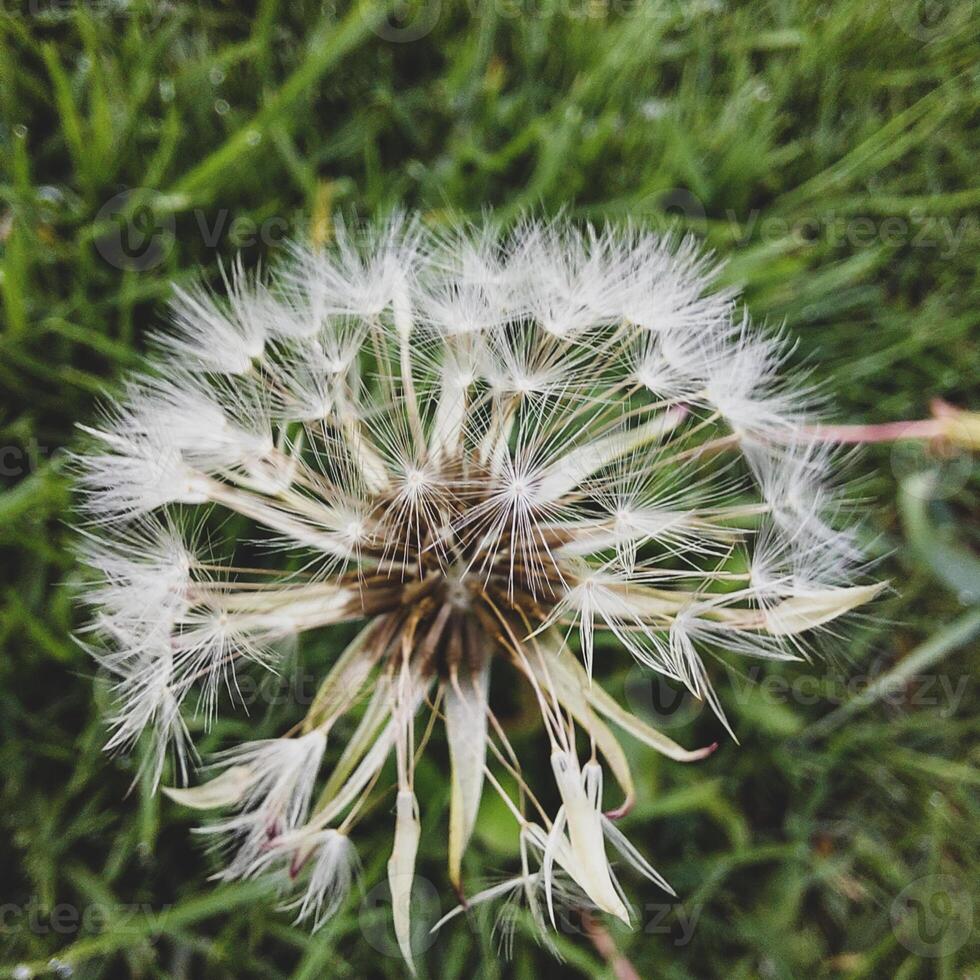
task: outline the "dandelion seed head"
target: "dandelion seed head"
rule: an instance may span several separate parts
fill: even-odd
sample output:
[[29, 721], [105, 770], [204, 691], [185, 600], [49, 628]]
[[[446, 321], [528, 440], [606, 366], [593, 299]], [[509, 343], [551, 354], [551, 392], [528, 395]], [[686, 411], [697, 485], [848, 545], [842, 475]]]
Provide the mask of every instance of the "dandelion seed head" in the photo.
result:
[[[279, 738], [244, 743], [220, 755], [206, 783], [167, 791], [184, 806], [230, 810], [204, 830], [228, 856], [221, 878], [273, 875], [286, 893], [286, 906], [317, 929], [341, 904], [357, 871], [352, 834], [377, 797], [381, 768], [393, 756], [397, 786], [393, 851], [388, 865], [398, 946], [411, 963], [409, 894], [421, 824], [413, 777], [424, 713], [438, 712], [450, 747], [449, 876], [457, 892], [481, 797], [489, 786], [513, 816], [522, 851], [519, 875], [472, 898], [520, 897], [543, 930], [563, 905], [631, 916], [609, 855], [669, 888], [605, 814], [615, 792], [623, 795], [613, 815], [631, 807], [636, 788], [609, 720], [672, 759], [692, 763], [712, 749], [684, 749], [621, 707], [600, 685], [614, 649], [683, 684], [729, 725], [704, 663], [705, 652], [788, 660], [805, 653], [807, 637], [874, 596], [875, 588], [852, 583], [863, 569], [849, 514], [835, 487], [837, 459], [807, 437], [811, 393], [784, 368], [791, 348], [780, 336], [755, 328], [714, 280], [718, 264], [692, 240], [661, 237], [634, 227], [604, 229], [526, 220], [506, 234], [487, 226], [434, 234], [403, 215], [365, 232], [339, 224], [330, 249], [294, 245], [269, 276], [250, 275], [234, 262], [215, 293], [200, 287], [176, 294], [172, 328], [155, 339], [154, 362], [86, 432], [90, 446], [75, 459], [84, 520], [82, 556], [94, 572], [87, 596], [96, 613], [84, 640], [111, 676], [118, 700], [109, 747], [128, 751], [145, 738], [154, 782], [173, 749], [179, 775], [194, 759], [186, 718], [236, 710], [241, 671], [277, 670], [299, 637], [358, 620], [361, 630], [327, 673], [303, 720]], [[527, 682], [536, 704], [561, 806], [545, 813], [493, 708], [490, 677]], [[336, 722], [352, 711], [360, 718], [346, 744], [332, 741]]]

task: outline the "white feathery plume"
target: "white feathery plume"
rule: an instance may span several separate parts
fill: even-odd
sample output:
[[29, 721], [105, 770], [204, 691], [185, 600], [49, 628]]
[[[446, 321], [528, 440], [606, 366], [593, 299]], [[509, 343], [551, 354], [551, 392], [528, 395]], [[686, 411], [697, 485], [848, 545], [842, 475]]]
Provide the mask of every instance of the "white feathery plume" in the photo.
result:
[[322, 927], [339, 909], [345, 901], [358, 874], [360, 866], [354, 845], [346, 835], [334, 829], [328, 829], [314, 833], [305, 845], [311, 849], [312, 855], [309, 859], [310, 869], [305, 888], [300, 897], [283, 907], [288, 910], [297, 910], [296, 923], [310, 920], [313, 931]]
[[172, 305], [173, 330], [156, 335], [154, 339], [166, 356], [172, 357], [176, 363], [189, 363], [200, 370], [231, 374], [245, 374], [264, 353], [267, 340], [276, 330], [276, 322], [280, 315], [279, 308], [259, 281], [250, 279], [244, 271], [241, 259], [236, 258], [229, 276], [222, 266], [222, 279], [228, 299], [223, 302], [211, 291], [201, 285], [188, 289], [176, 288]]
[[[704, 698], [730, 731], [706, 665], [707, 655], [791, 660], [809, 655], [808, 637], [874, 597], [880, 586], [854, 584], [863, 563], [835, 485], [837, 458], [806, 435], [813, 392], [783, 375], [789, 344], [750, 325], [731, 292], [714, 287], [717, 263], [692, 240], [659, 236], [638, 228], [579, 228], [566, 220], [524, 221], [507, 234], [487, 224], [433, 233], [405, 215], [364, 230], [339, 225], [329, 249], [294, 245], [267, 282], [235, 262], [223, 277], [223, 300], [201, 287], [177, 293], [172, 330], [156, 338], [156, 358], [87, 432], [91, 445], [76, 458], [84, 525], [81, 551], [94, 576], [86, 597], [97, 610], [85, 641], [113, 678], [118, 701], [109, 747], [129, 750], [147, 728], [154, 734], [145, 763], [157, 781], [173, 746], [180, 775], [194, 755], [184, 718], [196, 709], [207, 723], [236, 701], [239, 671], [278, 668], [295, 638], [349, 621], [364, 625], [327, 674], [304, 719], [280, 738], [246, 743], [219, 756], [219, 774], [197, 786], [166, 791], [183, 806], [232, 810], [207, 829], [230, 849], [223, 879], [269, 873], [287, 891], [286, 906], [317, 929], [340, 906], [357, 870], [352, 835], [384, 792], [381, 774], [392, 755], [397, 776], [389, 875], [399, 949], [411, 967], [411, 891], [422, 827], [436, 821], [414, 791], [415, 760], [441, 719], [451, 762], [447, 831], [449, 878], [464, 907], [510, 896], [525, 902], [543, 932], [561, 904], [630, 919], [611, 857], [663, 888], [670, 888], [615, 824], [637, 796], [619, 731], [678, 762], [695, 762], [715, 748], [685, 749], [618, 704], [600, 684], [617, 649]], [[527, 682], [538, 709], [561, 805], [552, 815], [541, 807], [493, 705], [501, 660]], [[519, 875], [465, 899], [465, 880], [485, 787], [492, 786], [514, 818], [522, 852]], [[328, 735], [346, 714], [354, 730], [322, 773]], [[607, 769], [623, 797], [618, 806], [604, 811], [603, 778]], [[206, 526], [208, 544], [227, 558], [204, 558], [197, 544]]]
[[[226, 772], [234, 772], [239, 795], [231, 802], [239, 812], [201, 830], [219, 836], [234, 853], [220, 877], [226, 880], [252, 876], [267, 869], [282, 852], [277, 846], [279, 840], [299, 828], [306, 819], [317, 775], [326, 745], [326, 736], [321, 730], [316, 730], [297, 738], [272, 739], [242, 744], [221, 754], [219, 764]], [[193, 801], [186, 790], [180, 801], [187, 804]]]
[[80, 554], [85, 563], [98, 572], [99, 577], [85, 593], [86, 602], [99, 610], [104, 620], [109, 618], [117, 625], [154, 633], [158, 630], [166, 632], [189, 606], [192, 571], [197, 564], [193, 543], [187, 540], [186, 532], [167, 517], [148, 516], [129, 524], [103, 529], [99, 533], [83, 532]]

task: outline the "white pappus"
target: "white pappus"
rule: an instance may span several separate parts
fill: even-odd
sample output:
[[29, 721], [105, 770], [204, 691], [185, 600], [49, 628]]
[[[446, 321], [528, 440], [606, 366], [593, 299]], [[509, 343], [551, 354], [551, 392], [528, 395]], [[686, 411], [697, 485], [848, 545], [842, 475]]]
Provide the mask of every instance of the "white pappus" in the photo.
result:
[[[290, 894], [285, 905], [316, 927], [338, 908], [356, 876], [355, 830], [363, 814], [392, 787], [393, 847], [388, 867], [398, 945], [411, 967], [410, 895], [425, 811], [415, 793], [415, 763], [437, 720], [443, 722], [451, 763], [447, 858], [451, 887], [464, 898], [463, 867], [485, 789], [499, 795], [513, 817], [523, 859], [516, 877], [472, 895], [468, 904], [522, 895], [542, 930], [554, 923], [558, 904], [631, 919], [625, 892], [611, 864], [613, 855], [663, 888], [669, 886], [615, 825], [637, 793], [616, 729], [681, 763], [702, 759], [714, 748], [684, 749], [620, 705], [599, 683], [616, 650], [686, 686], [724, 719], [704, 655], [797, 659], [811, 634], [873, 598], [881, 586], [855, 583], [861, 561], [833, 485], [834, 459], [809, 438], [808, 390], [781, 378], [786, 343], [752, 327], [731, 292], [714, 288], [715, 264], [695, 244], [631, 228], [579, 228], [567, 221], [525, 221], [508, 234], [486, 225], [436, 234], [404, 215], [366, 232], [339, 227], [332, 248], [292, 247], [285, 262], [262, 282], [233, 264], [221, 299], [201, 289], [177, 295], [174, 330], [157, 337], [155, 360], [87, 432], [91, 446], [77, 457], [94, 620], [86, 641], [115, 678], [119, 699], [111, 747], [131, 746], [146, 728], [157, 733], [151, 773], [158, 781], [170, 743], [184, 766], [193, 753], [184, 719], [197, 710], [205, 722], [235, 702], [236, 670], [277, 667], [284, 640], [355, 620], [361, 629], [324, 678], [304, 720], [279, 738], [232, 747], [215, 762], [221, 773], [195, 787], [167, 791], [186, 806], [231, 810], [206, 830], [229, 849], [223, 878], [273, 874]], [[561, 807], [543, 809], [494, 706], [493, 687], [510, 674], [530, 686]], [[346, 742], [334, 743], [334, 725], [348, 713], [356, 723]], [[201, 545], [205, 526], [227, 559], [207, 558]]]

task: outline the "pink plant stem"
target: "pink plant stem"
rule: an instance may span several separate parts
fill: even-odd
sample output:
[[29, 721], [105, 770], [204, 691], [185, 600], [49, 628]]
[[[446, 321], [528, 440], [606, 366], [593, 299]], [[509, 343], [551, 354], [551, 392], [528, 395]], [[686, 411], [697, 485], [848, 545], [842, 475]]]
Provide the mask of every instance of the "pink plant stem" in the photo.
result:
[[959, 409], [937, 397], [930, 401], [932, 419], [910, 420], [864, 425], [816, 425], [803, 428], [806, 433], [817, 440], [844, 444], [877, 443], [904, 440], [926, 440], [941, 439], [949, 435], [949, 420], [957, 418], [961, 413]]
[[617, 980], [641, 980], [640, 976], [631, 962], [618, 950], [613, 939], [607, 930], [590, 912], [583, 910], [581, 916], [584, 929], [593, 945], [604, 961], [608, 964]]
[[940, 419], [919, 420], [860, 425], [818, 425], [804, 428], [806, 434], [818, 440], [846, 444], [860, 444], [889, 442], [907, 439], [922, 440], [936, 439], [942, 437], [948, 428]]

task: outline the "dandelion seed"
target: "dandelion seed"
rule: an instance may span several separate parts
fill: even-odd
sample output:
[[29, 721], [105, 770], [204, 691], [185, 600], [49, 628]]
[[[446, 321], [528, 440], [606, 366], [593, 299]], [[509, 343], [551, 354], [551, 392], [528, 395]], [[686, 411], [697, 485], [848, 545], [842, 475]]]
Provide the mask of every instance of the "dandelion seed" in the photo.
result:
[[[669, 885], [613, 822], [637, 796], [626, 755], [612, 726], [677, 761], [694, 762], [715, 748], [686, 750], [620, 706], [599, 683], [616, 650], [683, 684], [729, 727], [709, 676], [705, 654], [790, 659], [807, 655], [807, 637], [873, 597], [878, 587], [853, 584], [862, 562], [833, 483], [835, 457], [805, 436], [810, 393], [781, 377], [787, 344], [750, 326], [729, 292], [713, 289], [714, 262], [694, 244], [641, 232], [526, 221], [510, 234], [466, 227], [438, 237], [404, 216], [362, 235], [341, 225], [332, 251], [295, 246], [266, 284], [233, 263], [220, 300], [202, 289], [177, 294], [172, 331], [156, 338], [156, 360], [88, 432], [91, 447], [76, 458], [84, 514], [82, 556], [94, 572], [87, 598], [97, 612], [84, 640], [113, 678], [117, 701], [109, 747], [127, 751], [147, 735], [149, 774], [158, 782], [172, 748], [180, 776], [195, 759], [185, 719], [199, 712], [206, 721], [236, 704], [240, 671], [276, 668], [295, 637], [356, 620], [361, 629], [324, 678], [304, 719], [281, 736], [228, 749], [201, 785], [166, 790], [182, 806], [229, 811], [202, 830], [228, 854], [221, 879], [271, 875], [285, 892], [285, 907], [316, 929], [342, 905], [358, 869], [354, 843], [360, 819], [383, 797], [382, 770], [394, 757], [393, 846], [388, 865], [398, 946], [411, 967], [411, 893], [421, 832], [440, 820], [415, 793], [414, 767], [435, 722], [442, 720], [449, 751], [448, 878], [458, 895], [466, 895], [465, 864], [484, 792], [495, 792], [513, 817], [522, 860], [517, 876], [477, 892], [449, 916], [498, 898], [525, 902], [542, 933], [565, 907], [631, 917], [613, 861], [669, 891]], [[546, 813], [494, 708], [494, 687], [518, 679], [530, 685], [561, 806]], [[348, 713], [353, 733], [339, 743], [330, 734]], [[338, 755], [323, 772], [328, 738]]]

